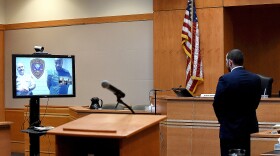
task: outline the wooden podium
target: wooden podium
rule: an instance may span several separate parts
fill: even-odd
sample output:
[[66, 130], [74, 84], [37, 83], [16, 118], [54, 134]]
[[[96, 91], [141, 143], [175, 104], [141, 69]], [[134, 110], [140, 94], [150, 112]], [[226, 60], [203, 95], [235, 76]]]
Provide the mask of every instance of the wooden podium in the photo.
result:
[[11, 133], [10, 131], [12, 122], [5, 121], [1, 121], [3, 122], [0, 122], [0, 152], [2, 156], [10, 156], [11, 154]]
[[159, 122], [167, 118], [165, 115], [146, 115], [124, 114], [91, 114], [57, 127], [46, 133], [55, 135], [56, 141], [56, 155], [61, 156], [74, 156], [78, 155], [85, 156], [91, 155], [98, 156], [108, 155], [121, 156], [140, 156], [145, 155], [156, 156], [160, 156], [160, 139]]
[[258, 154], [266, 156], [280, 156], [280, 151], [277, 150], [277, 151], [274, 150], [274, 146], [277, 142], [278, 144], [278, 138], [280, 138], [279, 129], [269, 129], [271, 130], [259, 131], [261, 132], [251, 134], [251, 150], [257, 151], [257, 155]]

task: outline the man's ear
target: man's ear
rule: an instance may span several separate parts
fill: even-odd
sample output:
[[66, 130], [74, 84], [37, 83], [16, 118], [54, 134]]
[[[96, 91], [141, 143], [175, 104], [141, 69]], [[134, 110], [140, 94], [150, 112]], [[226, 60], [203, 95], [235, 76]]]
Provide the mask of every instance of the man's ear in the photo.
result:
[[230, 67], [234, 66], [233, 65], [233, 62], [230, 58], [228, 61], [229, 68]]

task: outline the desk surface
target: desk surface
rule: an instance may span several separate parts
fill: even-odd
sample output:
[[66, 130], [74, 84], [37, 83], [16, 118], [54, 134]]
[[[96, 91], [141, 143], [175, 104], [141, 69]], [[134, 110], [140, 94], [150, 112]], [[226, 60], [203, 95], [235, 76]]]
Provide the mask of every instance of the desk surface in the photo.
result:
[[260, 154], [263, 156], [280, 156], [280, 151], [279, 150], [276, 150], [272, 151]]
[[[126, 109], [126, 110], [110, 109], [100, 109], [102, 110], [94, 109], [89, 109], [88, 106], [72, 106], [74, 107], [69, 107], [70, 110], [78, 113], [106, 113], [123, 114], [131, 114], [132, 112], [130, 110]], [[142, 110], [134, 110], [135, 112], [135, 114], [154, 114], [153, 112], [149, 112]]]
[[280, 138], [280, 134], [276, 132], [280, 130], [278, 129], [273, 129], [271, 130], [262, 131], [260, 132], [251, 134], [251, 137], [264, 138]]
[[13, 124], [13, 122], [6, 121], [2, 121], [1, 123], [0, 121], [0, 128], [10, 128], [11, 124]]
[[[214, 99], [214, 97], [202, 97], [198, 96], [192, 97], [183, 97], [171, 96], [161, 95], [156, 97], [158, 98], [156, 99], [162, 99], [176, 101], [213, 101]], [[280, 97], [270, 97], [268, 98], [261, 98], [261, 102], [280, 102]]]
[[156, 124], [165, 119], [166, 119], [166, 115], [146, 115], [124, 114], [91, 114], [84, 117], [78, 119], [57, 127], [47, 132], [47, 134], [61, 135], [76, 136], [81, 136], [100, 137], [121, 138], [128, 137], [147, 128]]

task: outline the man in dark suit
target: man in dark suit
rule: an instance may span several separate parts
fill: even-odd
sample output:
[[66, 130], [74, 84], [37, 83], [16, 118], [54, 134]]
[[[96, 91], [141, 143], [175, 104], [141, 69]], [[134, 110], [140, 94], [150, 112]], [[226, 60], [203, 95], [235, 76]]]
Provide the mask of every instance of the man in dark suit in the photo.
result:
[[214, 99], [213, 106], [216, 116], [220, 124], [220, 147], [222, 156], [228, 156], [230, 149], [246, 149], [246, 156], [250, 156], [250, 134], [254, 133], [259, 131], [258, 122], [256, 114], [256, 110], [259, 104], [261, 97], [261, 81], [259, 76], [244, 69], [243, 65], [244, 59], [243, 53], [238, 49], [234, 49], [227, 53], [226, 58], [226, 65], [229, 71], [230, 72], [220, 77], [217, 85], [216, 92]]

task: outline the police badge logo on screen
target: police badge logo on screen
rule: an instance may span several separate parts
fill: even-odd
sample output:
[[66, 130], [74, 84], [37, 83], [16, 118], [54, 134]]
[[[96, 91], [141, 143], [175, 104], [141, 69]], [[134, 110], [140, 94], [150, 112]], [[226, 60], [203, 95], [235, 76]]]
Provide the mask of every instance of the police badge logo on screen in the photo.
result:
[[45, 61], [41, 59], [37, 58], [32, 60], [31, 59], [30, 64], [31, 70], [34, 76], [38, 79], [43, 75], [45, 68]]

